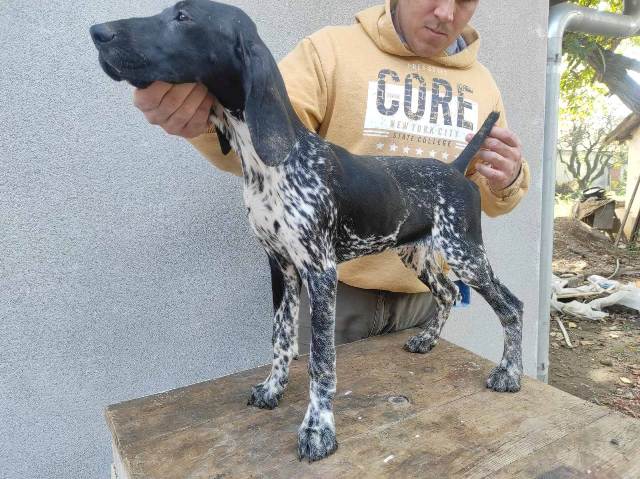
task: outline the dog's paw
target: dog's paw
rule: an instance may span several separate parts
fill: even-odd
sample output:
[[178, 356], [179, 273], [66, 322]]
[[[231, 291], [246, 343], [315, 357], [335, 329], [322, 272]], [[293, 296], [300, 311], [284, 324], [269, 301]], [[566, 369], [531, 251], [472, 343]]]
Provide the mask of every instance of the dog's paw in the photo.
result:
[[407, 351], [414, 353], [419, 353], [423, 354], [429, 352], [437, 344], [437, 340], [429, 337], [424, 337], [420, 335], [417, 335], [410, 338], [405, 344], [403, 348]]
[[316, 427], [305, 427], [303, 424], [298, 431], [298, 456], [299, 460], [308, 459], [309, 462], [316, 461], [324, 458], [335, 452], [338, 446], [335, 432], [335, 428], [328, 425], [320, 425]]
[[515, 368], [511, 368], [498, 365], [491, 372], [486, 382], [486, 387], [498, 392], [515, 392], [519, 391], [521, 387], [520, 380], [520, 373]]
[[283, 390], [278, 391], [271, 387], [267, 386], [263, 383], [252, 386], [250, 397], [247, 404], [253, 406], [264, 409], [274, 409], [278, 404], [283, 395]]

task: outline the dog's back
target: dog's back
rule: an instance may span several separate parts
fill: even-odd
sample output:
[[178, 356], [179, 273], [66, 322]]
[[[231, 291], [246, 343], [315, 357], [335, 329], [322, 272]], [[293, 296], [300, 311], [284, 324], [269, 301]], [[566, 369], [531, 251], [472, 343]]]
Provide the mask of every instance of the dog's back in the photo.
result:
[[334, 196], [337, 210], [337, 223], [336, 247], [341, 260], [377, 252], [389, 247], [400, 246], [431, 235], [437, 209], [446, 204], [447, 211], [463, 220], [474, 240], [481, 241], [480, 212], [480, 196], [477, 185], [465, 177], [464, 172], [490, 132], [500, 115], [494, 111], [487, 118], [477, 133], [454, 162], [447, 164], [434, 159], [418, 159], [407, 157], [369, 156], [353, 155], [343, 148], [327, 142], [324, 147], [329, 150], [326, 180]]

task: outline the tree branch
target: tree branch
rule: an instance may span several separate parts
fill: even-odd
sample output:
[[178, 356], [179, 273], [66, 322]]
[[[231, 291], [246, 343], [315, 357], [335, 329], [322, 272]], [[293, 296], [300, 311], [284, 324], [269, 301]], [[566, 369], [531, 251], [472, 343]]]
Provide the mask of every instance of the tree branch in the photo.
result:
[[591, 42], [584, 50], [583, 59], [587, 64], [593, 68], [596, 73], [598, 80], [606, 85], [611, 94], [617, 95], [624, 104], [632, 111], [640, 114], [640, 87], [627, 72], [627, 68], [636, 71], [640, 71], [640, 62], [605, 49], [600, 46], [592, 39], [586, 38], [584, 42]]

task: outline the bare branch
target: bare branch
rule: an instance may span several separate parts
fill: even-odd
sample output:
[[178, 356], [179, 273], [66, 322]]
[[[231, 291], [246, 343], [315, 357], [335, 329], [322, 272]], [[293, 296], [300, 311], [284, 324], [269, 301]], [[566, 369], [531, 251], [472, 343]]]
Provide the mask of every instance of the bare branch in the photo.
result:
[[604, 143], [608, 129], [612, 128], [613, 122], [612, 118], [605, 118], [605, 126], [600, 125], [595, 126], [588, 121], [575, 120], [567, 126], [565, 133], [560, 136], [559, 144], [563, 146], [558, 150], [558, 159], [566, 168], [569, 174], [576, 182], [580, 190], [588, 188], [597, 179], [606, 173], [608, 167], [613, 163], [614, 159], [622, 147], [618, 145]]

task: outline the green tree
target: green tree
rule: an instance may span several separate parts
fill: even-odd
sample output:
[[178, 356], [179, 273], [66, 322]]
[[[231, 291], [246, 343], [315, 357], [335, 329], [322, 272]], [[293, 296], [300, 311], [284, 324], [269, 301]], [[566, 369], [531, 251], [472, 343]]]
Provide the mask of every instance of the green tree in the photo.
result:
[[[615, 95], [633, 112], [640, 114], [640, 88], [629, 74], [628, 70], [640, 71], [640, 62], [625, 56], [617, 50], [629, 45], [640, 45], [640, 37], [627, 39], [566, 32], [563, 41], [563, 48], [566, 67], [561, 78], [561, 100], [558, 151], [559, 158], [575, 181], [578, 191], [585, 189], [609, 167], [626, 161], [626, 146], [616, 144], [606, 144], [605, 137], [622, 118], [614, 112], [606, 98]], [[595, 9], [606, 7], [606, 11], [618, 14], [623, 12], [623, 0], [571, 0], [578, 5]], [[550, 0], [551, 6], [561, 0]]]
[[[640, 89], [627, 70], [640, 71], [640, 62], [627, 57], [616, 51], [624, 38], [598, 36], [569, 32], [564, 35], [563, 46], [567, 67], [561, 78], [561, 90], [563, 98], [563, 113], [578, 118], [584, 118], [591, 114], [595, 98], [602, 95], [616, 95], [631, 111], [640, 114]], [[623, 0], [575, 0], [572, 2], [582, 6], [596, 9], [602, 4], [608, 5], [608, 11], [621, 14], [623, 10]], [[640, 45], [640, 37], [633, 37], [626, 42], [635, 45]], [[556, 0], [551, 0], [551, 4], [560, 3]]]

